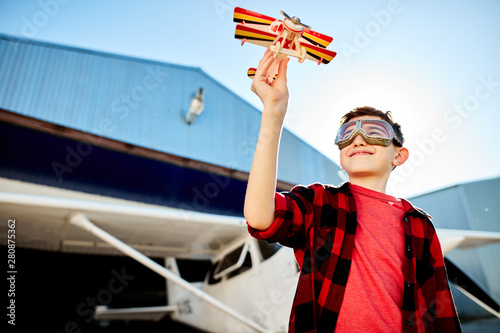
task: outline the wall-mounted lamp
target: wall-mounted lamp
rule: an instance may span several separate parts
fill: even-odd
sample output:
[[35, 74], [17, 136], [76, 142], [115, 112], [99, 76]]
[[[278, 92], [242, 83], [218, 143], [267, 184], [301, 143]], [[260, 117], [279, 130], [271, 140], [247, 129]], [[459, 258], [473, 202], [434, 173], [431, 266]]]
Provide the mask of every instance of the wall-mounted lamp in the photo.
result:
[[195, 121], [198, 116], [200, 115], [204, 108], [204, 103], [203, 88], [199, 87], [197, 92], [195, 96], [192, 98], [189, 109], [186, 115], [186, 121], [189, 125], [190, 124]]

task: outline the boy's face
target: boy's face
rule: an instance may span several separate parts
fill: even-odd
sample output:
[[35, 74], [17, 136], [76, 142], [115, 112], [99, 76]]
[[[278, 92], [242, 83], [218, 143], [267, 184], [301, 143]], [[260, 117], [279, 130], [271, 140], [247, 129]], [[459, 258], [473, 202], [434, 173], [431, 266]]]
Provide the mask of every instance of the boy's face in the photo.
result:
[[[402, 165], [408, 157], [408, 150], [403, 147], [397, 147], [392, 143], [386, 147], [379, 145], [368, 144], [361, 135], [357, 135], [351, 143], [340, 151], [340, 162], [341, 166], [347, 173], [349, 178], [372, 177], [383, 177], [387, 179], [394, 166]], [[349, 121], [373, 119], [381, 119], [380, 117], [374, 116], [362, 116], [353, 118]]]

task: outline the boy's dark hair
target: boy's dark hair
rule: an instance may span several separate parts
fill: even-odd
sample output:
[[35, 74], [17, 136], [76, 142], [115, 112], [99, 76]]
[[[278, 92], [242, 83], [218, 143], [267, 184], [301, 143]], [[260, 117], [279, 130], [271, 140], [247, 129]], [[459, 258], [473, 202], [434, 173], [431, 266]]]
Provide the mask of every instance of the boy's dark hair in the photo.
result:
[[401, 130], [401, 126], [397, 123], [394, 122], [392, 118], [391, 111], [384, 112], [369, 106], [365, 106], [361, 107], [358, 107], [350, 111], [344, 115], [341, 119], [340, 126], [348, 122], [352, 119], [356, 117], [365, 116], [376, 116], [389, 123], [392, 127], [396, 136], [397, 140], [393, 140], [393, 143], [397, 146], [403, 147], [402, 146], [404, 142], [404, 138]]

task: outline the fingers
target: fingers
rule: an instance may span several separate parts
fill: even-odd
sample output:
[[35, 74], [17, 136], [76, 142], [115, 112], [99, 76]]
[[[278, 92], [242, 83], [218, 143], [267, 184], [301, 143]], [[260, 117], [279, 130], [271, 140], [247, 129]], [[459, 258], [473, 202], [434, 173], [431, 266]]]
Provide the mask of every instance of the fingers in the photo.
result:
[[278, 71], [278, 78], [288, 79], [287, 78], [287, 69], [288, 63], [290, 60], [289, 56], [279, 62]]
[[[262, 59], [260, 61], [256, 71], [254, 79], [260, 80], [264, 80], [268, 83], [271, 83], [268, 81], [269, 77], [269, 71], [275, 66], [271, 66], [273, 63], [275, 59], [273, 53], [267, 48]], [[271, 77], [274, 76], [275, 72]]]
[[287, 66], [290, 58], [285, 55], [280, 54], [275, 58], [273, 53], [266, 48], [266, 52], [260, 62], [255, 74], [254, 81], [256, 77], [260, 81], [264, 81], [268, 84], [272, 84], [276, 74], [283, 79], [286, 80], [287, 76]]
[[[282, 96], [288, 96], [287, 87], [287, 66], [290, 59], [285, 55], [280, 54], [275, 58], [273, 52], [266, 48], [263, 58], [260, 61], [255, 73], [251, 87], [251, 90], [255, 93], [262, 99], [263, 97], [277, 93]], [[278, 74], [277, 78], [274, 81], [274, 77], [277, 72]]]

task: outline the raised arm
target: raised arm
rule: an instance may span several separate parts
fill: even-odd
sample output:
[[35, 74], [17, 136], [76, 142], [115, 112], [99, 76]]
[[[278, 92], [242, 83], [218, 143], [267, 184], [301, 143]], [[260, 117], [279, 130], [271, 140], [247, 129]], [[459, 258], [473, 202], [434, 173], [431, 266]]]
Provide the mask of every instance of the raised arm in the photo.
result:
[[288, 104], [288, 93], [286, 72], [289, 58], [285, 58], [279, 62], [278, 75], [274, 81], [268, 79], [266, 73], [271, 72], [277, 61], [268, 48], [257, 69], [251, 88], [259, 97], [263, 103], [263, 108], [260, 131], [251, 169], [246, 194], [244, 208], [244, 215], [250, 226], [256, 229], [263, 230], [267, 229], [273, 223], [275, 206], [274, 197], [277, 180], [277, 167], [279, 146], [283, 124]]

